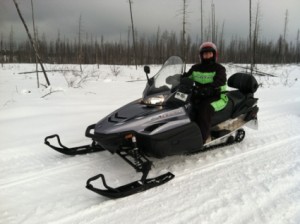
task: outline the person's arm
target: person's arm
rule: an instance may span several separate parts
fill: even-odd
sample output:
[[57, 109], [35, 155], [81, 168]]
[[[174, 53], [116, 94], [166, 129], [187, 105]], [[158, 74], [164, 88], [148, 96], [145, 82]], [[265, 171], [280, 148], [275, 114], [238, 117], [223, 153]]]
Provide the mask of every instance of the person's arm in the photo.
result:
[[190, 77], [192, 74], [194, 70], [194, 66], [192, 66], [189, 70], [188, 72], [184, 72], [181, 77], [182, 78], [186, 77]]
[[210, 85], [214, 88], [215, 88], [215, 89], [220, 87], [226, 84], [226, 79], [227, 81], [226, 75], [226, 71], [225, 67], [221, 66], [218, 66], [218, 70], [217, 68], [216, 73], [214, 77], [213, 81]]

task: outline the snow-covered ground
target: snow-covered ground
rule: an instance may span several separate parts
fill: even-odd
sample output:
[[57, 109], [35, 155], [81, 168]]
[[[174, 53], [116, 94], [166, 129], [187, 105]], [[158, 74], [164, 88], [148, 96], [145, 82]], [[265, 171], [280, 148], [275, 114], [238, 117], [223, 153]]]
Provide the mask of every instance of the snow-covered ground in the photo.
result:
[[[43, 144], [44, 137], [56, 133], [60, 135], [64, 144], [71, 146], [88, 144], [90, 140], [84, 137], [85, 128], [122, 105], [135, 99], [140, 98], [145, 84], [145, 78], [142, 67], [112, 66], [83, 66], [84, 74], [88, 77], [81, 77], [79, 72], [48, 72], [52, 88], [36, 88], [36, 74], [17, 74], [22, 72], [35, 70], [35, 65], [4, 64], [0, 69], [0, 223], [8, 224], [13, 223], [117, 223], [221, 223], [235, 224], [256, 223], [300, 223], [300, 65], [273, 66], [269, 65], [259, 66], [260, 71], [271, 73], [279, 77], [261, 77], [257, 80], [263, 85], [256, 94], [259, 99], [259, 130], [246, 129], [246, 137], [244, 141], [235, 145], [190, 156], [175, 156], [159, 160], [154, 158], [155, 166], [151, 172], [150, 177], [170, 171], [175, 175], [175, 179], [159, 187], [123, 199], [113, 200], [102, 197], [86, 189], [84, 184], [88, 178], [99, 173], [105, 174], [110, 185], [116, 186], [139, 179], [140, 175], [117, 156], [106, 152], [71, 157], [60, 154]], [[46, 65], [46, 69], [68, 69], [79, 70], [79, 65]], [[228, 75], [241, 70], [235, 67], [226, 65]], [[151, 66], [153, 75], [160, 66]]]

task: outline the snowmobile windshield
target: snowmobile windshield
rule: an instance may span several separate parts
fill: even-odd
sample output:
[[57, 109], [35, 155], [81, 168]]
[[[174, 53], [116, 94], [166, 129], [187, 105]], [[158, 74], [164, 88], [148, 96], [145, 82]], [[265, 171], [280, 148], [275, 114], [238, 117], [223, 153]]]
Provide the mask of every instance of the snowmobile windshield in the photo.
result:
[[161, 105], [164, 100], [165, 99], [171, 94], [171, 90], [175, 89], [180, 83], [180, 77], [183, 72], [184, 68], [184, 64], [181, 58], [177, 56], [172, 56], [164, 63], [162, 67], [155, 76], [151, 78], [151, 82], [147, 84], [143, 94], [143, 102], [150, 105]]

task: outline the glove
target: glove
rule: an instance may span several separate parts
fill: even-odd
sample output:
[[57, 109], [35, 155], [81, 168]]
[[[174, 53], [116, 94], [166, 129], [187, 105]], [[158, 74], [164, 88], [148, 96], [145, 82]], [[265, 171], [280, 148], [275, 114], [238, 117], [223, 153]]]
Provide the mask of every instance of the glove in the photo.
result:
[[210, 87], [202, 87], [204, 88], [195, 89], [195, 92], [194, 93], [197, 97], [204, 98], [212, 96], [216, 93], [215, 92], [214, 88]]
[[180, 84], [178, 88], [178, 91], [183, 93], [190, 94], [192, 92], [192, 88], [191, 88], [188, 86]]
[[180, 77], [184, 78], [182, 77], [187, 77], [187, 75], [188, 77], [187, 72], [183, 72], [182, 76]]
[[193, 80], [190, 79], [186, 77], [181, 77], [180, 81], [179, 90], [181, 92], [186, 93], [188, 94], [192, 92], [193, 84], [194, 83]]

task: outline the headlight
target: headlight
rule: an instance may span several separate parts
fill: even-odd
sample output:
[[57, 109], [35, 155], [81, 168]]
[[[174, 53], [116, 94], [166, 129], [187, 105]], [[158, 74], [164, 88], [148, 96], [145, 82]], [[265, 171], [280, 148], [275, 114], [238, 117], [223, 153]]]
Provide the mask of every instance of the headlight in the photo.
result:
[[163, 101], [164, 103], [165, 97], [162, 95], [156, 95], [158, 96], [149, 97], [145, 99], [143, 99], [143, 103], [150, 105], [162, 105]]

